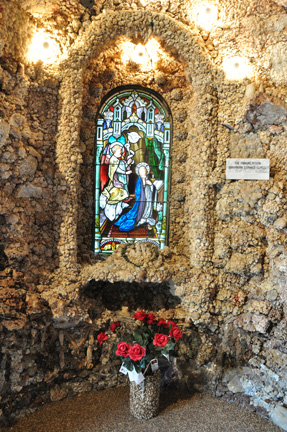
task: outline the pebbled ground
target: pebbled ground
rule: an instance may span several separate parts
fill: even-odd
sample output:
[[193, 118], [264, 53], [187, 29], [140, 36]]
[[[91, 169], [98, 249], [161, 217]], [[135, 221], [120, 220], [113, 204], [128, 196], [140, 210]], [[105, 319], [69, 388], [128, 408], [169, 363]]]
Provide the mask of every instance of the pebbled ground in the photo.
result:
[[267, 420], [236, 405], [208, 395], [184, 393], [177, 390], [168, 389], [161, 394], [161, 402], [159, 415], [151, 420], [141, 421], [132, 417], [129, 412], [129, 390], [126, 386], [84, 394], [49, 404], [40, 408], [30, 416], [20, 419], [18, 423], [6, 429], [5, 432], [144, 432], [281, 432], [283, 430]]

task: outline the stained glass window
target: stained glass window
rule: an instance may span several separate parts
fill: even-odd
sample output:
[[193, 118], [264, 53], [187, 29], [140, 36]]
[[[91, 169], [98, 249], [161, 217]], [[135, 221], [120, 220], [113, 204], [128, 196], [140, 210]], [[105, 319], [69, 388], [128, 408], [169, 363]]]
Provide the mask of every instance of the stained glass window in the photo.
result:
[[97, 122], [96, 160], [95, 167], [95, 253], [112, 253], [121, 243], [151, 242], [161, 249], [167, 244], [167, 232], [170, 152], [171, 122], [167, 106], [158, 96], [148, 90], [131, 88], [116, 93], [105, 101], [100, 111]]

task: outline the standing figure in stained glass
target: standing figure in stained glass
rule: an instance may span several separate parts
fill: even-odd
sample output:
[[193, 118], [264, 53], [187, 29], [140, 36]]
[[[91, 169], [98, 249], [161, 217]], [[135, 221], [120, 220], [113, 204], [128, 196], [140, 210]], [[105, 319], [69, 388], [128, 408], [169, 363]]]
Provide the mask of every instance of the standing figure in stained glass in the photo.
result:
[[138, 177], [135, 190], [135, 198], [136, 200], [133, 206], [129, 212], [121, 216], [115, 224], [119, 229], [121, 231], [131, 231], [134, 227], [142, 225], [146, 223], [152, 228], [156, 223], [156, 220], [153, 216], [154, 210], [158, 211], [162, 211], [162, 204], [157, 202], [157, 190], [161, 188], [164, 182], [160, 181], [153, 182], [148, 177], [150, 172], [150, 168], [148, 164], [144, 162], [140, 162], [136, 167], [135, 170]]
[[107, 185], [109, 181], [109, 162], [112, 155], [111, 148], [112, 145], [116, 143], [120, 144], [124, 147], [124, 151], [121, 157], [121, 158], [125, 158], [126, 152], [125, 138], [123, 135], [117, 139], [115, 137], [111, 136], [107, 142], [104, 149], [102, 153], [101, 160], [100, 178], [101, 182], [101, 191], [104, 191], [103, 190]]
[[108, 179], [109, 177], [108, 185], [103, 190], [100, 196], [100, 206], [104, 211], [106, 217], [111, 221], [113, 221], [121, 215], [124, 208], [128, 207], [128, 203], [124, 202], [129, 196], [128, 186], [129, 176], [132, 172], [130, 166], [133, 162], [132, 158], [132, 154], [129, 154], [127, 160], [123, 159], [126, 150], [122, 143], [118, 141], [116, 141], [109, 146], [110, 155], [108, 169]]
[[169, 161], [171, 130], [170, 116], [168, 108], [164, 101], [159, 96], [146, 89], [123, 88], [104, 101], [97, 122], [96, 183], [95, 194], [95, 251], [108, 253], [116, 249], [117, 245], [124, 243], [148, 241], [162, 249], [166, 245], [167, 229], [169, 181]]

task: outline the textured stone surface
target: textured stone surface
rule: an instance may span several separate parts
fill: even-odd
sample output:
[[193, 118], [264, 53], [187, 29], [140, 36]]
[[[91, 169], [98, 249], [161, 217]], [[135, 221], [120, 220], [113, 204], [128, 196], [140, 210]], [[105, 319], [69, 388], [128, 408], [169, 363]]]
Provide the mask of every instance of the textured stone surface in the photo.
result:
[[134, 381], [130, 383], [130, 399], [129, 403], [130, 409], [131, 414], [136, 418], [142, 420], [147, 420], [157, 416], [159, 410], [160, 394], [160, 371], [158, 370], [156, 374], [152, 375], [146, 377], [142, 385], [136, 385]]
[[106, 432], [116, 431], [121, 432], [133, 432], [135, 428], [149, 432], [159, 432], [166, 430], [177, 432], [190, 432], [191, 428], [193, 432], [221, 432], [229, 430], [236, 432], [281, 432], [281, 428], [247, 410], [222, 400], [214, 398], [208, 395], [190, 394], [181, 392], [175, 389], [171, 389], [161, 392], [159, 415], [149, 421], [143, 420], [136, 420], [129, 412], [129, 392], [127, 387], [119, 387], [115, 389], [108, 389], [103, 391], [90, 393], [41, 407], [34, 413], [26, 418], [20, 419], [18, 423], [8, 428], [8, 432], [48, 432], [52, 430], [59, 432], [96, 432], [100, 430]]
[[[16, 3], [2, 0], [0, 4], [0, 275], [0, 347], [1, 422], [18, 415], [29, 406], [120, 383], [111, 345], [99, 348], [95, 336], [113, 320], [120, 319], [128, 323], [135, 310], [143, 308], [169, 319], [177, 319], [182, 326], [184, 336], [177, 353], [182, 385], [251, 404], [262, 414], [269, 415], [286, 401], [286, 274], [286, 177], [287, 153], [284, 144], [287, 138], [286, 37], [287, 19], [284, 2], [217, 0], [216, 20], [207, 31], [198, 17], [198, 1], [97, 1], [90, 10], [75, 0], [20, 0]], [[169, 245], [161, 252], [148, 245], [122, 247], [107, 258], [95, 257], [91, 249], [93, 241], [94, 151], [96, 116], [104, 97], [118, 86], [141, 85], [159, 93], [170, 107], [173, 121]], [[225, 181], [225, 160], [229, 157], [270, 158], [271, 181]], [[53, 65], [29, 64], [26, 55], [34, 29], [37, 25], [52, 35], [63, 55]], [[144, 43], [153, 37], [159, 43], [158, 60], [154, 67], [126, 63], [121, 59], [125, 41]], [[242, 56], [249, 69], [246, 77], [236, 78]], [[231, 76], [224, 69], [227, 58], [237, 56]]]
[[287, 410], [285, 407], [278, 405], [277, 405], [271, 415], [271, 418], [274, 423], [279, 426], [284, 430], [287, 430]]

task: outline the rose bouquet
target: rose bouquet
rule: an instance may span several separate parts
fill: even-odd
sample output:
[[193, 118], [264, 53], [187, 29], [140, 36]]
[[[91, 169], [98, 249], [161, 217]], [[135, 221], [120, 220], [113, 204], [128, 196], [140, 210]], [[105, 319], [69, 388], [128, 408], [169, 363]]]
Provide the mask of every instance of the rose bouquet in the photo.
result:
[[174, 349], [175, 344], [181, 337], [181, 332], [177, 325], [172, 321], [167, 321], [162, 318], [157, 319], [154, 314], [142, 311], [138, 311], [133, 316], [137, 324], [134, 330], [127, 334], [123, 334], [121, 327], [117, 326], [115, 329], [120, 340], [117, 344], [115, 349], [115, 353], [117, 357], [121, 358], [123, 367], [129, 372], [142, 373], [145, 375], [154, 371], [153, 364], [157, 364], [160, 357], [168, 357], [169, 352]]

